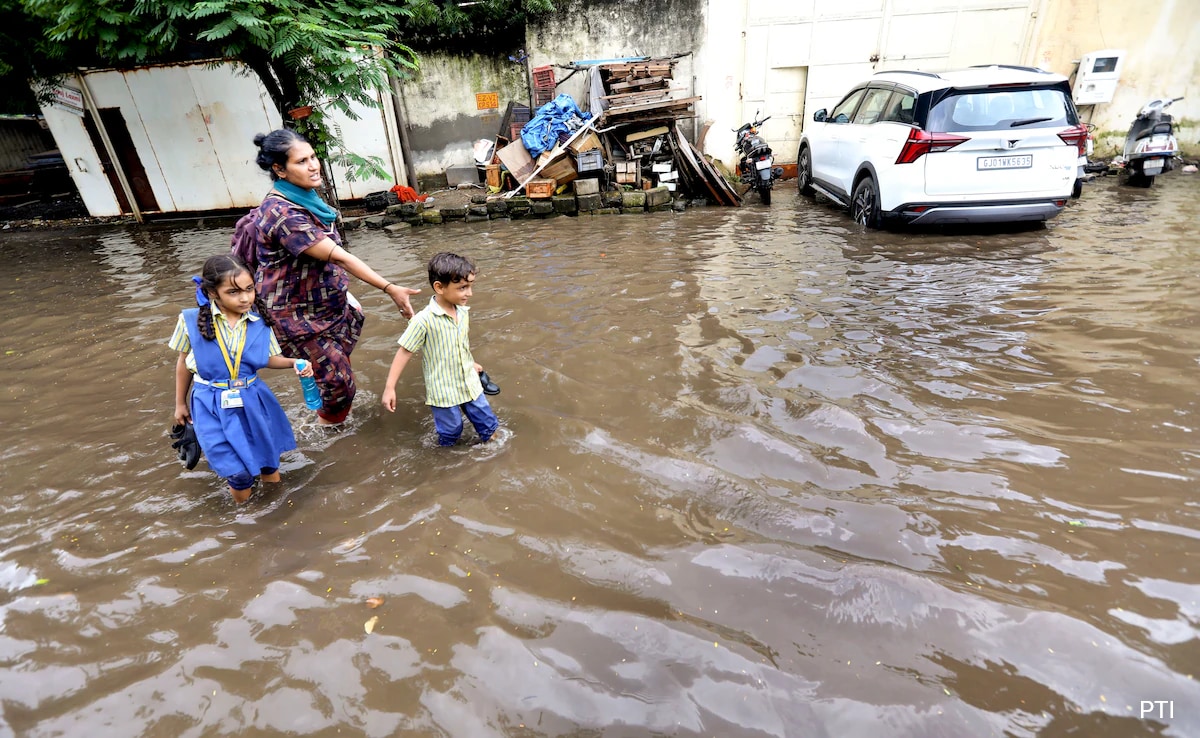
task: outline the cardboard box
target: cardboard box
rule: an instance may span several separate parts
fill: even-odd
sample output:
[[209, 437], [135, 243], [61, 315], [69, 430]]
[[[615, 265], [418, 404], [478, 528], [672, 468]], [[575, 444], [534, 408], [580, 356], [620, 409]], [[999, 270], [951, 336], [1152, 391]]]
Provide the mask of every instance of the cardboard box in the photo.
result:
[[583, 152], [594, 150], [600, 148], [600, 142], [598, 136], [593, 132], [589, 132], [573, 140], [567, 147], [570, 152], [577, 155]]
[[533, 160], [520, 138], [497, 151], [497, 156], [504, 165], [514, 176], [518, 181], [522, 181], [531, 175], [535, 167]]
[[529, 181], [526, 185], [526, 196], [531, 199], [548, 199], [553, 196], [557, 185], [555, 179], [541, 178], [536, 178]]
[[622, 184], [639, 184], [640, 180], [640, 162], [636, 160], [615, 161], [615, 175], [617, 183]]
[[572, 157], [564, 152], [541, 170], [538, 176], [542, 178], [554, 179], [560, 185], [574, 180], [579, 176]]

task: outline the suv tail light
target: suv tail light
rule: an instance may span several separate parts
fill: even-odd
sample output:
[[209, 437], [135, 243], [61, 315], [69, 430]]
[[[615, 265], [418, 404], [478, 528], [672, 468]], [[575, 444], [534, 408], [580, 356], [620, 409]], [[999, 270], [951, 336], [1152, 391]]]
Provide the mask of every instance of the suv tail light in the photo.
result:
[[1089, 133], [1086, 124], [1079, 124], [1062, 131], [1057, 134], [1060, 139], [1065, 143], [1076, 147], [1079, 155], [1086, 155], [1086, 150], [1088, 135]]
[[956, 136], [944, 133], [932, 133], [919, 129], [912, 129], [908, 138], [897, 159], [895, 164], [905, 164], [914, 162], [926, 153], [934, 153], [947, 151], [971, 139], [964, 137]]

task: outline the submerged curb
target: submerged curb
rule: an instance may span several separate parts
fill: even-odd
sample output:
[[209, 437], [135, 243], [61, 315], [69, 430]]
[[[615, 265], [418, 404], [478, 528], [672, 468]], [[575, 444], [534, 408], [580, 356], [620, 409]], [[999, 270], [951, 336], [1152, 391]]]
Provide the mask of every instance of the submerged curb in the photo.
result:
[[345, 218], [344, 223], [347, 230], [365, 228], [383, 230], [392, 235], [402, 234], [414, 227], [445, 224], [451, 222], [478, 222], [499, 220], [544, 219], [563, 216], [635, 214], [670, 211], [681, 212], [689, 207], [708, 204], [703, 199], [693, 200], [675, 196], [665, 185], [645, 190], [609, 191], [598, 193], [556, 195], [552, 197], [532, 199], [524, 196], [505, 197], [501, 195], [474, 194], [468, 206], [450, 206], [439, 208], [424, 208], [421, 203], [408, 202], [390, 206], [381, 214]]

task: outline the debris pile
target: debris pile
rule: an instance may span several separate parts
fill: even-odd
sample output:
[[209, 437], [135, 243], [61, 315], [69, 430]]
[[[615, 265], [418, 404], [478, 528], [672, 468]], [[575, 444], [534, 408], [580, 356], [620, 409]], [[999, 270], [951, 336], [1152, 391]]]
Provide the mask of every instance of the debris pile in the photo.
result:
[[[674, 58], [640, 58], [598, 64], [589, 70], [599, 82], [592, 85], [591, 112], [581, 114], [573, 99], [563, 93], [539, 108], [517, 137], [516, 124], [500, 133], [492, 163], [486, 168], [489, 189], [509, 197], [521, 194], [536, 201], [563, 194], [586, 195], [656, 189], [665, 191], [668, 201], [702, 198], [715, 205], [740, 206], [741, 198], [721, 173], [686, 139], [678, 121], [694, 117], [693, 104], [702, 97], [686, 95], [686, 89], [673, 86]], [[595, 180], [574, 187], [574, 193], [567, 190], [578, 180]], [[545, 124], [547, 113], [553, 123]]]

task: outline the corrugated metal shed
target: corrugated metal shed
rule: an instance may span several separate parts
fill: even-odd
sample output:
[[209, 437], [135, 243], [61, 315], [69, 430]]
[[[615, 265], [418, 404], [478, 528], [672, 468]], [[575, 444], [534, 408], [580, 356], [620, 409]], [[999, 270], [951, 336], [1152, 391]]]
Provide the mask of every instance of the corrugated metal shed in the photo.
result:
[[[146, 66], [134, 69], [89, 71], [73, 82], [89, 96], [117, 155], [117, 165], [112, 162], [90, 108], [81, 117], [78, 110], [50, 105], [42, 110], [90, 213], [97, 216], [133, 212], [115, 170], [119, 167], [132, 191], [138, 210], [145, 213], [200, 212], [248, 208], [257, 205], [269, 186], [268, 176], [253, 163], [258, 150], [252, 145], [254, 134], [279, 128], [282, 121], [257, 77], [232, 62], [202, 62]], [[402, 180], [403, 168], [391, 106], [381, 99], [377, 109], [362, 108], [358, 122], [331, 113], [332, 122], [343, 130], [349, 146], [360, 156], [377, 156]], [[341, 169], [332, 168], [339, 197], [351, 198], [391, 187], [394, 182], [382, 179], [350, 183]]]

